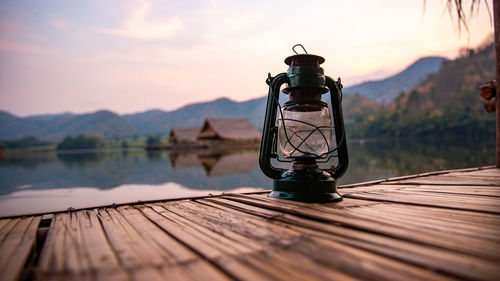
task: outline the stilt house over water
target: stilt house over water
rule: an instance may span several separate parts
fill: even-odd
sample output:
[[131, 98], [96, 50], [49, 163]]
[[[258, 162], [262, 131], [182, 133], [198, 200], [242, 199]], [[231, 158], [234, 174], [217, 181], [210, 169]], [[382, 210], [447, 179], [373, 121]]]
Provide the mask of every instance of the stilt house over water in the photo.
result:
[[182, 144], [194, 144], [197, 140], [198, 135], [200, 131], [200, 128], [172, 128], [170, 132], [169, 139], [169, 143]]
[[233, 142], [256, 143], [260, 142], [261, 135], [257, 128], [246, 118], [240, 119], [206, 119], [198, 135], [198, 140], [210, 140], [222, 142]]

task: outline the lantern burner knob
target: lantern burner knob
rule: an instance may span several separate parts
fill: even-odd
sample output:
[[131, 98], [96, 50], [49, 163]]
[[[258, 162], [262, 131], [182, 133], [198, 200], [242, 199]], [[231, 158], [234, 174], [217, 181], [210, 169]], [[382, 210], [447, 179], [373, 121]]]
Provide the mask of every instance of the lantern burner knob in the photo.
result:
[[295, 170], [303, 170], [314, 169], [318, 169], [318, 166], [315, 158], [311, 157], [297, 157], [296, 159], [295, 157], [292, 166], [292, 168]]

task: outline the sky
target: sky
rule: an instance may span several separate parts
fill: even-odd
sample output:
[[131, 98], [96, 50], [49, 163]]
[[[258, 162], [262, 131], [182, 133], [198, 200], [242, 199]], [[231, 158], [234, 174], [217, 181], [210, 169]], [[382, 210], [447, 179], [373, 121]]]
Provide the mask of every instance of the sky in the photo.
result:
[[[300, 42], [309, 53], [323, 56], [327, 60], [323, 65], [325, 74], [334, 78], [341, 77], [345, 87], [368, 80], [381, 79], [396, 73], [423, 56], [436, 55], [455, 58], [460, 48], [478, 45], [493, 33], [493, 27], [485, 3], [492, 9], [492, 0], [485, 0], [470, 18], [469, 27], [470, 33], [458, 31], [456, 20], [447, 12], [445, 0], [426, 0], [413, 0], [295, 1], [255, 0], [251, 1], [205, 0], [162, 1], [158, 0], [97, 0], [79, 1], [57, 0], [1, 0], [0, 5], [0, 109], [22, 117], [39, 114], [53, 114], [66, 112], [85, 113], [106, 109], [122, 114], [133, 113], [154, 109], [173, 110], [191, 103], [209, 101], [223, 96], [239, 102], [267, 95], [266, 77], [268, 72], [274, 75], [286, 71], [287, 67], [282, 61], [293, 53], [291, 47]], [[465, 6], [469, 7], [470, 0], [465, 0]]]

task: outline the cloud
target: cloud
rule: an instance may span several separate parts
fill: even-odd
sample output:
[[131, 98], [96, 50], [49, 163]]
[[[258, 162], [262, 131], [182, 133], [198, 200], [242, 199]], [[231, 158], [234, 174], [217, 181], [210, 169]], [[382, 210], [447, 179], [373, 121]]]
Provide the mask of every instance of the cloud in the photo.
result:
[[21, 32], [22, 28], [17, 24], [13, 22], [0, 20], [0, 32], [5, 33], [14, 33]]
[[122, 27], [114, 29], [103, 29], [101, 32], [124, 37], [146, 40], [163, 40], [172, 38], [175, 35], [185, 26], [179, 17], [173, 17], [165, 20], [157, 21], [153, 21], [148, 18], [150, 7], [150, 2], [145, 1], [136, 9], [132, 13], [123, 23]]
[[39, 54], [48, 54], [49, 52], [48, 50], [42, 47], [22, 44], [11, 42], [1, 39], [0, 40], [0, 50], [4, 50], [9, 51], [24, 53]]
[[50, 19], [49, 22], [50, 25], [55, 28], [59, 30], [66, 29], [64, 28], [68, 27], [68, 22], [60, 19]]

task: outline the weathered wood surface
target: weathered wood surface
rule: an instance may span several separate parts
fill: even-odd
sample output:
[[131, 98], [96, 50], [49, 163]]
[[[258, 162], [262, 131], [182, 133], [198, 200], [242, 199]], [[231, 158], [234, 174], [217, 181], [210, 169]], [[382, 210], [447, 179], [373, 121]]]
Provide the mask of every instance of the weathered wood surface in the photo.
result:
[[452, 172], [409, 178], [403, 178], [340, 189], [345, 198], [342, 203], [310, 204], [267, 198], [265, 194], [227, 194], [222, 196], [119, 206], [59, 213], [53, 216], [42, 246], [36, 244], [36, 231], [42, 217], [0, 219], [0, 280], [289, 280], [500, 280], [500, 169], [488, 169]]
[[17, 280], [23, 277], [23, 270], [36, 244], [36, 232], [41, 219], [40, 215], [34, 217], [7, 219], [0, 220], [0, 280], [4, 281]]

